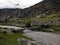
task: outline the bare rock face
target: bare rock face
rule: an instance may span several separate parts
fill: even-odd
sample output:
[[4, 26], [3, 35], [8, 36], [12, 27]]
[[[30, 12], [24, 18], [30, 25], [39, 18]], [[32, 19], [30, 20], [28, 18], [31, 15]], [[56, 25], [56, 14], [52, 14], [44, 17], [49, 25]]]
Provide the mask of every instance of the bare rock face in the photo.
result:
[[20, 17], [21, 13], [21, 9], [0, 9], [0, 22], [3, 21], [9, 21], [14, 18], [19, 17]]
[[52, 12], [56, 12], [60, 11], [60, 0], [43, 0], [43, 1], [31, 7], [24, 9], [25, 13], [25, 15], [29, 15], [29, 17], [35, 16], [43, 14], [51, 14]]

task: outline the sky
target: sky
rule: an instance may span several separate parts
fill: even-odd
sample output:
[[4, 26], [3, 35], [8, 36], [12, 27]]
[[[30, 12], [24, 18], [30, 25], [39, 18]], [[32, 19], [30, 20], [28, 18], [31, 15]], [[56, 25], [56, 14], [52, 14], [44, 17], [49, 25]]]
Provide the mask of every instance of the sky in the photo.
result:
[[43, 0], [0, 0], [0, 8], [22, 8], [23, 9], [29, 7], [38, 3], [42, 1]]

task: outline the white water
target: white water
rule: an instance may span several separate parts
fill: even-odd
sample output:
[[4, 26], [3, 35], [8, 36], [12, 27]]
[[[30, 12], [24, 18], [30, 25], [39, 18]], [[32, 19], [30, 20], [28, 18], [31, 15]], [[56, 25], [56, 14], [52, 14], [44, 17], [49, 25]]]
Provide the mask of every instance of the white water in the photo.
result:
[[22, 29], [24, 28], [13, 26], [6, 26], [0, 25], [1, 28], [9, 28], [18, 29]]

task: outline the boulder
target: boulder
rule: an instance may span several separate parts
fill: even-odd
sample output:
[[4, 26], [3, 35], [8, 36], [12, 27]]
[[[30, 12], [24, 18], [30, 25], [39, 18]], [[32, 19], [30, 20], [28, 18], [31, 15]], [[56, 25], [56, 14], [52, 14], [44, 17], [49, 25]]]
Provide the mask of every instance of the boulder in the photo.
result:
[[37, 43], [38, 42], [34, 41], [29, 42], [32, 44], [30, 45], [37, 45]]
[[7, 33], [7, 30], [3, 30], [5, 29], [1, 30], [0, 31], [1, 32], [5, 34]]
[[19, 38], [17, 39], [18, 43], [22, 43], [26, 45], [28, 45], [29, 41], [27, 39], [23, 38]]
[[18, 29], [16, 30], [12, 30], [13, 33], [18, 33], [21, 32], [22, 34], [24, 29]]
[[22, 32], [25, 33], [30, 33], [31, 31], [27, 29], [26, 29]]
[[54, 30], [53, 29], [49, 29], [50, 32], [54, 32]]

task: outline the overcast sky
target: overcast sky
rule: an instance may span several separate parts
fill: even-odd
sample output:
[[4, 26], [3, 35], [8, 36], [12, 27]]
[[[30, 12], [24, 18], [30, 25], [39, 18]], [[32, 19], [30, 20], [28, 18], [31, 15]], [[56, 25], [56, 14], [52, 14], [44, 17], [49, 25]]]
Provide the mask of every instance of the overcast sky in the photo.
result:
[[[25, 8], [33, 5], [42, 1], [43, 0], [0, 0], [0, 8]], [[20, 4], [18, 5], [15, 4]]]

